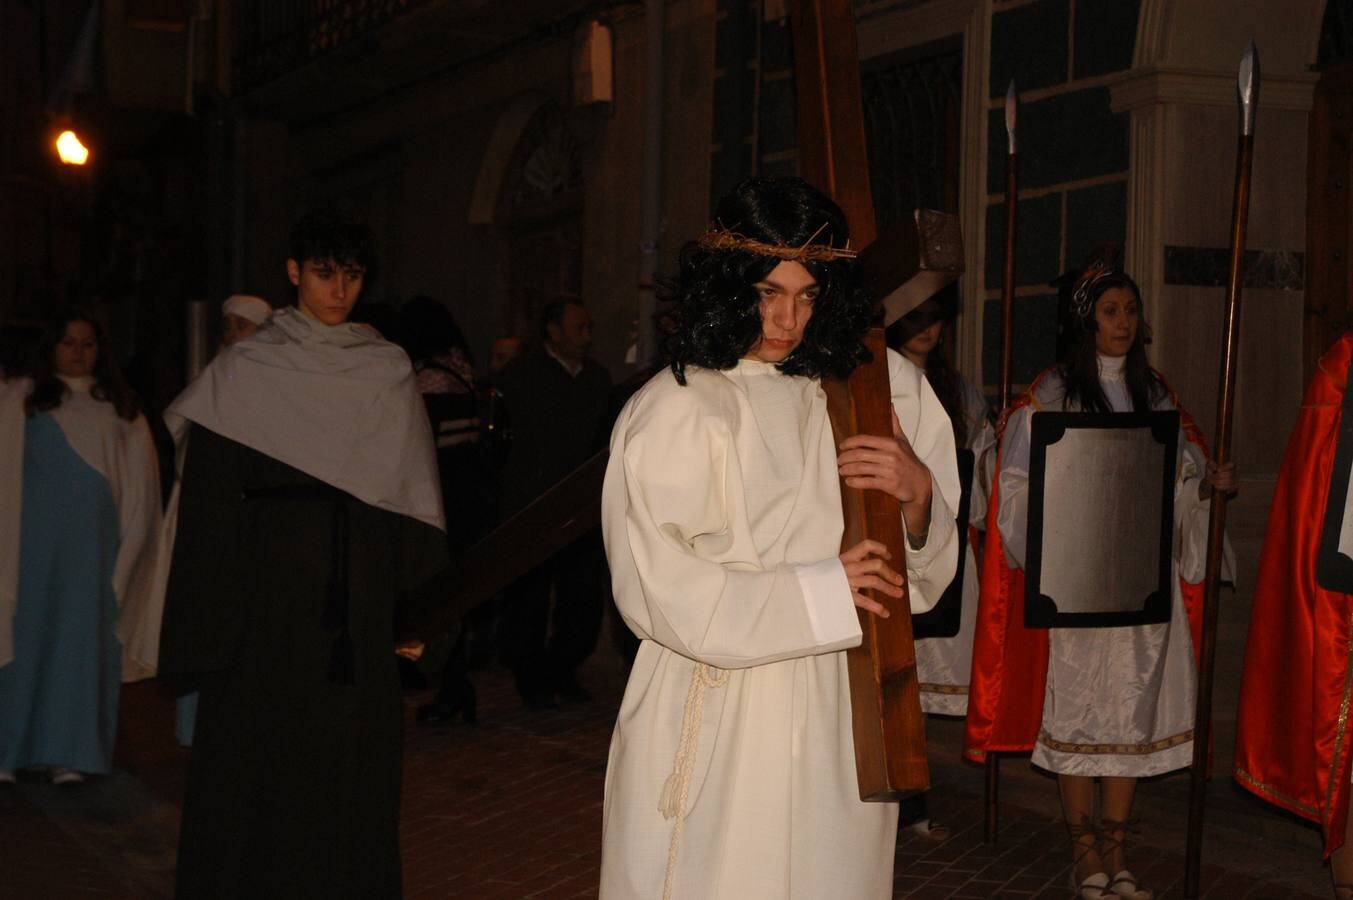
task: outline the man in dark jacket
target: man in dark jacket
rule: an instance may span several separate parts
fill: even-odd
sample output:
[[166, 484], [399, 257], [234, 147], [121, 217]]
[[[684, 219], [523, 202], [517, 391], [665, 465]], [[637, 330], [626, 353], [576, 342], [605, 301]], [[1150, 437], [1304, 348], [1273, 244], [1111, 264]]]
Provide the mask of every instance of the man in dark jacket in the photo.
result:
[[[606, 445], [611, 380], [606, 368], [590, 358], [593, 325], [588, 311], [575, 300], [552, 303], [542, 313], [541, 348], [513, 362], [501, 373], [500, 386], [514, 437], [503, 475], [503, 499], [505, 516], [525, 506]], [[599, 530], [593, 531], [574, 542], [514, 585], [508, 592], [504, 618], [504, 656], [515, 675], [518, 690], [528, 707], [552, 708], [556, 695], [571, 702], [589, 699], [576, 677], [577, 668], [596, 646], [608, 580]], [[550, 599], [553, 591], [555, 603], [551, 618]]]

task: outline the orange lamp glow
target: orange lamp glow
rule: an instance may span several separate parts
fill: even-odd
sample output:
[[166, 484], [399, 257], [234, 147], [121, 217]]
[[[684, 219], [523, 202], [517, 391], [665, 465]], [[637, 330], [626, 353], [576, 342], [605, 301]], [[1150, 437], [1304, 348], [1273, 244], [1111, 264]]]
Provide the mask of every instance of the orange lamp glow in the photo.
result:
[[56, 139], [55, 144], [58, 155], [62, 163], [75, 166], [82, 166], [86, 164], [90, 155], [88, 149], [81, 141], [73, 130], [64, 130]]

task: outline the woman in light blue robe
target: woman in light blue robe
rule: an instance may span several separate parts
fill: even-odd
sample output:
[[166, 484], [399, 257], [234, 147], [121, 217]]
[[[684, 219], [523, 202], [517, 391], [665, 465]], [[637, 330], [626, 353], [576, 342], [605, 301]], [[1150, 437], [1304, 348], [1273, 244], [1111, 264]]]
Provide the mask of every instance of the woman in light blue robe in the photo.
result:
[[[0, 413], [7, 469], [21, 460], [20, 503], [0, 513], [0, 531], [17, 532], [17, 567], [11, 563], [14, 547], [0, 548], [0, 780], [12, 780], [15, 770], [46, 767], [56, 783], [77, 782], [83, 773], [108, 773], [115, 743], [119, 690], [124, 671], [119, 622], [123, 602], [146, 582], [159, 520], [158, 469], [148, 428], [100, 345], [97, 327], [86, 315], [73, 312], [58, 319], [43, 344], [33, 382], [3, 391], [8, 414]], [[22, 420], [16, 423], [12, 408], [22, 394]], [[127, 674], [146, 674], [133, 662]]]

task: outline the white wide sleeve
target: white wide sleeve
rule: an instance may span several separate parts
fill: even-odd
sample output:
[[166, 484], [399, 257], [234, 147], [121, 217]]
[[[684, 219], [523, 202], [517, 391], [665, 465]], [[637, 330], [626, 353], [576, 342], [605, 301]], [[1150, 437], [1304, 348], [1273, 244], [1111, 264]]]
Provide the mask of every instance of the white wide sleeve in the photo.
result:
[[117, 492], [119, 504], [120, 540], [114, 575], [114, 587], [120, 610], [116, 631], [123, 648], [123, 682], [154, 676], [158, 654], [158, 628], [163, 596], [156, 597], [154, 588], [158, 543], [162, 517], [158, 460], [149, 426], [143, 416], [123, 425], [121, 460], [116, 472], [121, 483]]
[[1032, 407], [1026, 406], [1015, 411], [1008, 420], [1001, 455], [999, 477], [999, 506], [997, 516], [997, 524], [1007, 556], [1007, 561], [1013, 568], [1023, 568], [1025, 560], [1028, 512], [1029, 456], [1030, 452]]
[[924, 613], [934, 607], [955, 576], [960, 538], [954, 515], [960, 504], [960, 488], [952, 426], [940, 402], [918, 368], [897, 353], [889, 351], [890, 379], [892, 402], [904, 435], [914, 451], [932, 474], [932, 503], [929, 529], [924, 546], [907, 548], [907, 570], [910, 607], [914, 614]]
[[[1207, 547], [1210, 524], [1210, 499], [1201, 499], [1199, 493], [1205, 474], [1206, 461], [1200, 448], [1188, 441], [1181, 429], [1179, 438], [1180, 448], [1174, 498], [1175, 557], [1179, 575], [1188, 584], [1200, 583], [1205, 578]], [[1227, 535], [1223, 540], [1222, 580], [1234, 580], [1236, 568], [1233, 549]]]
[[988, 408], [985, 399], [975, 387], [965, 383], [966, 388], [964, 409], [966, 418], [968, 447], [974, 454], [974, 468], [970, 490], [969, 513], [969, 524], [981, 530], [985, 529], [991, 481], [994, 470], [995, 444], [995, 430], [988, 415]]
[[144, 417], [138, 416], [134, 421], [123, 425], [121, 459], [115, 475], [121, 482], [116, 489], [120, 527], [120, 542], [113, 582], [119, 604], [124, 603], [128, 588], [135, 578], [137, 568], [153, 548], [153, 541], [158, 532], [161, 518], [158, 460], [150, 430]]
[[642, 392], [626, 407], [615, 427], [602, 498], [602, 523], [617, 607], [633, 632], [679, 654], [721, 668], [739, 668], [844, 649], [859, 644], [861, 632], [843, 567], [835, 557], [804, 565], [761, 566], [750, 535], [739, 466], [727, 422], [715, 411], [703, 409], [693, 388], [676, 388], [662, 392]]

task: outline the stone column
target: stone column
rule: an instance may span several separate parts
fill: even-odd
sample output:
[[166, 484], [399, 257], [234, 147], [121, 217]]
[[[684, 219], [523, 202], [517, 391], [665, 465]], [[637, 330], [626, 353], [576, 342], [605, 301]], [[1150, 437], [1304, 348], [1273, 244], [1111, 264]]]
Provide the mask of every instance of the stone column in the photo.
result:
[[[1206, 71], [1154, 66], [1137, 68], [1111, 89], [1114, 111], [1131, 111], [1127, 265], [1142, 287], [1146, 317], [1153, 327], [1152, 362], [1165, 373], [1209, 437], [1214, 425], [1217, 382], [1238, 127], [1235, 71]], [[1302, 259], [1305, 243], [1305, 184], [1307, 121], [1316, 76], [1306, 74], [1262, 77], [1248, 233], [1247, 280], [1243, 295], [1242, 342], [1236, 424], [1236, 457], [1247, 477], [1262, 478], [1275, 473], [1300, 394]]]

